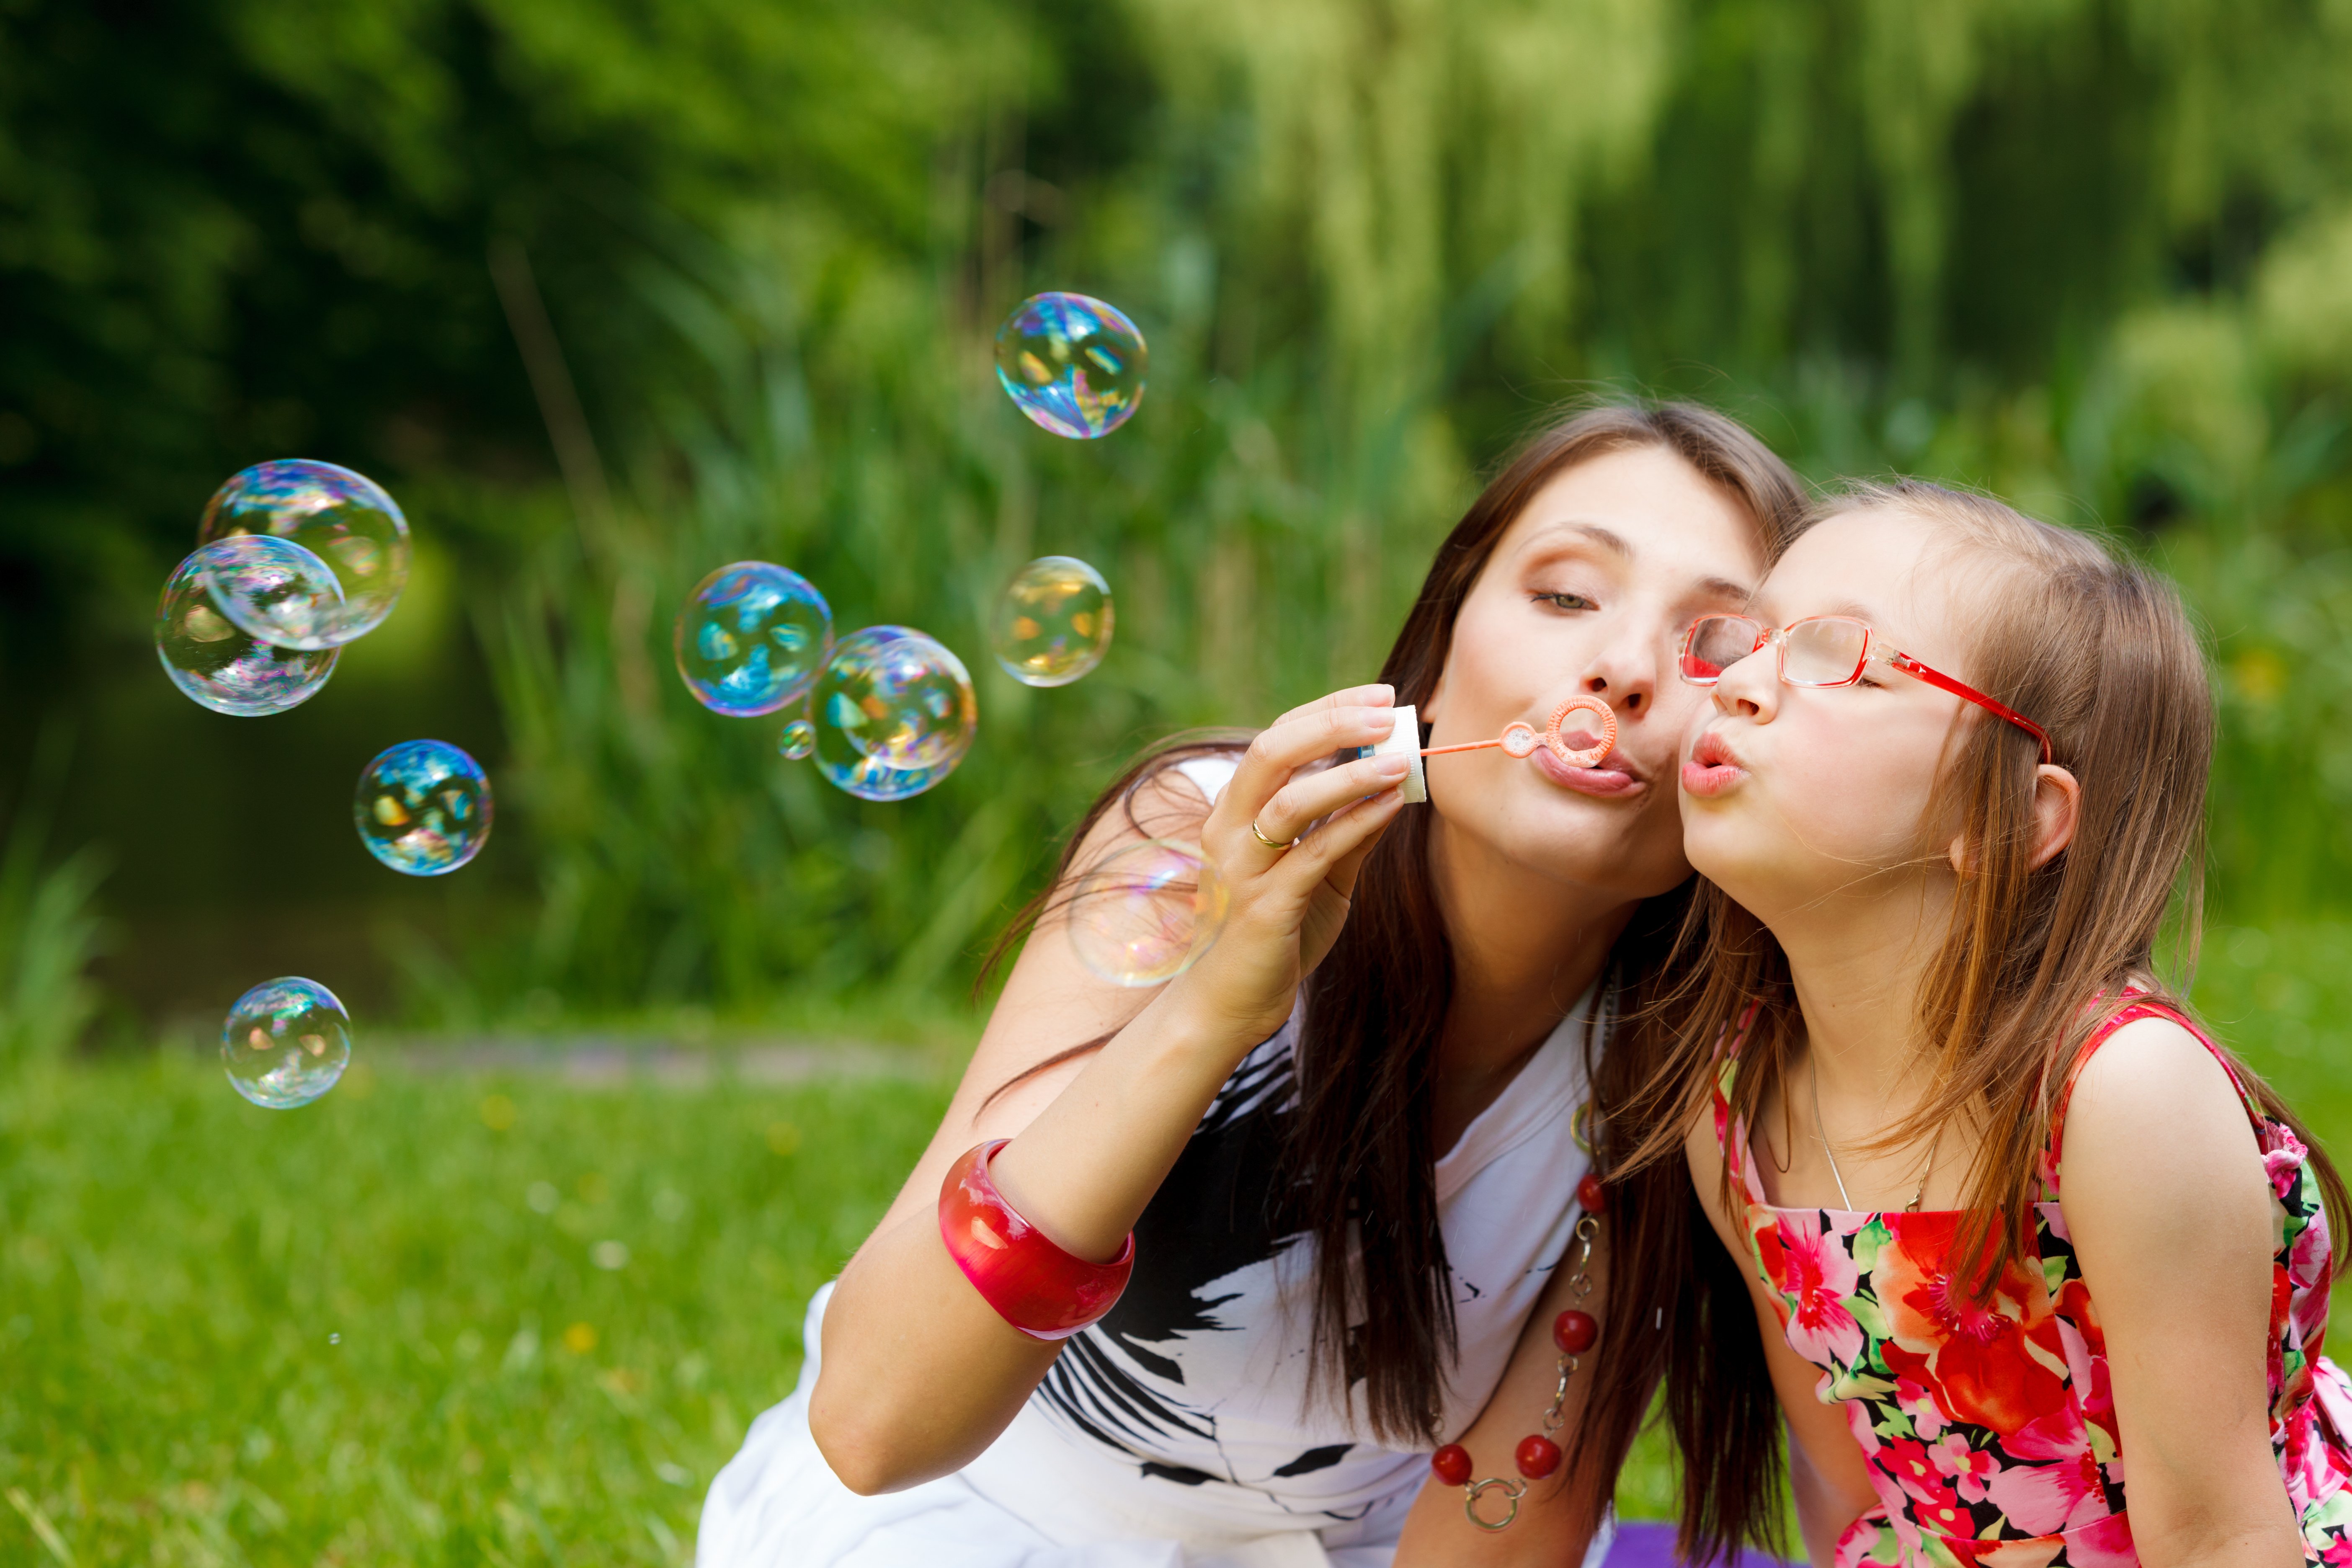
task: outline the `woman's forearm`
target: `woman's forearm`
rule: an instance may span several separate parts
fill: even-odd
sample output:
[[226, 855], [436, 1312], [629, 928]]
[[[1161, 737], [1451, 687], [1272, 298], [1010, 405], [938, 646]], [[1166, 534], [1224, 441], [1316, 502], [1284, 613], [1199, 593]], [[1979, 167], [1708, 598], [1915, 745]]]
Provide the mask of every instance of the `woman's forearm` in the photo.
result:
[[[975, 1458], [1005, 1428], [1050, 1366], [1057, 1351], [1009, 1327], [968, 1282], [943, 1247], [932, 1211], [925, 1207], [875, 1235], [845, 1268], [825, 1318], [822, 1371], [809, 1406], [812, 1430], [828, 1462], [845, 1484], [861, 1492], [891, 1491], [951, 1472]], [[1065, 1249], [1097, 1261], [1114, 1257], [1231, 1071], [1256, 1041], [1220, 1037], [1218, 1024], [1200, 1017], [1171, 990], [1124, 1028], [993, 1158], [991, 1173], [1012, 1206]]]

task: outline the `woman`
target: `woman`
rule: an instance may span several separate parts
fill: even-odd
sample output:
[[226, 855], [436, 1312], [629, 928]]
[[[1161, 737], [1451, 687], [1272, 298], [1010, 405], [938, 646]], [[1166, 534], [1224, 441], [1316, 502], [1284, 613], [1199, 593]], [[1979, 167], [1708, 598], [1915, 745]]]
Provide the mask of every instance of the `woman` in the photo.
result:
[[[1602, 1158], [1629, 1133], [1607, 1122], [1613, 1086], [1652, 1053], [1611, 1020], [1636, 1015], [1687, 893], [1673, 770], [1694, 697], [1672, 674], [1675, 636], [1698, 615], [1740, 608], [1801, 511], [1799, 487], [1783, 465], [1737, 424], [1698, 408], [1601, 406], [1557, 423], [1528, 442], [1445, 540], [1377, 684], [1331, 694], [1239, 744], [1176, 745], [1131, 768], [1081, 824], [1055, 886], [1143, 836], [1196, 840], [1231, 893], [1225, 931], [1197, 964], [1146, 999], [1093, 977], [1074, 956], [1066, 894], [1045, 900], [953, 1103], [897, 1202], [809, 1316], [801, 1388], [761, 1419], [711, 1490], [701, 1529], [701, 1564], [984, 1564], [1023, 1568], [1433, 1564], [1475, 1547], [1481, 1563], [1597, 1562], [1616, 1472], [1674, 1345], [1697, 1343], [1687, 1184], [1671, 1177], [1618, 1190], [1588, 1279], [1570, 1258], [1587, 1163], [1576, 1119], [1591, 1099]], [[1066, 1341], [1030, 1338], [987, 1300], [942, 1243], [942, 1181], [979, 1172], [1071, 1269], [1111, 1264], [1133, 1234], [1133, 1277], [1109, 1313]], [[1400, 758], [1355, 753], [1389, 737], [1394, 703], [1414, 704], [1433, 747], [1489, 739], [1580, 694], [1607, 702], [1616, 744], [1590, 769], [1489, 749], [1428, 760], [1428, 806], [1402, 805]], [[1559, 1386], [1554, 1316], [1580, 1300], [1601, 1318], [1600, 1352], [1581, 1357], [1559, 1414], [1568, 1459], [1491, 1535], [1507, 1500], [1430, 1479], [1429, 1450], [1458, 1442], [1479, 1476], [1511, 1479], [1514, 1446], [1538, 1429]], [[1750, 1397], [1678, 1423], [1699, 1467], [1727, 1479], [1691, 1492], [1736, 1515], [1751, 1469], [1710, 1458], [1756, 1436], [1770, 1408]]]

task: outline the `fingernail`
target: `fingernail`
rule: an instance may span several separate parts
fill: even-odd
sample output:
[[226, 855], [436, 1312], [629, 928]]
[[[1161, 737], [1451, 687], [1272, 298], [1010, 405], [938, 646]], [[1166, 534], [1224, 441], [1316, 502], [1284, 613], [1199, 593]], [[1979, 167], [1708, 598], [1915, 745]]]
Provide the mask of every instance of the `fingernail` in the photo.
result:
[[1391, 755], [1381, 757], [1377, 761], [1373, 770], [1376, 776], [1391, 779], [1402, 778], [1409, 770], [1409, 760], [1402, 756]]

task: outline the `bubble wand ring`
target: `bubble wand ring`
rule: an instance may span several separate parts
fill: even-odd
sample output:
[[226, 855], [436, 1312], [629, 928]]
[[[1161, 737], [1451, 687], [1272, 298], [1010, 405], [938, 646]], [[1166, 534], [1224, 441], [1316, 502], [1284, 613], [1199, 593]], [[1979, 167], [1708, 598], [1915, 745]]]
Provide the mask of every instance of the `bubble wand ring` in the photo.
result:
[[[1418, 753], [1424, 757], [1498, 747], [1510, 756], [1520, 759], [1531, 756], [1539, 743], [1570, 766], [1591, 767], [1614, 749], [1618, 728], [1611, 705], [1596, 696], [1580, 695], [1566, 700], [1553, 711], [1548, 728], [1539, 737], [1531, 725], [1517, 721], [1506, 726], [1498, 739], [1423, 749]], [[1570, 714], [1580, 711], [1595, 714], [1600, 723], [1601, 736], [1593, 744], [1581, 748], [1570, 748], [1561, 731]]]
[[[1394, 727], [1389, 739], [1359, 750], [1358, 756], [1400, 755], [1409, 759], [1409, 771], [1399, 785], [1404, 802], [1420, 803], [1428, 799], [1423, 758], [1498, 747], [1516, 759], [1530, 757], [1539, 745], [1548, 748], [1563, 764], [1590, 768], [1613, 750], [1618, 734], [1614, 713], [1606, 701], [1593, 695], [1578, 695], [1566, 700], [1554, 710], [1547, 731], [1539, 735], [1531, 725], [1517, 720], [1506, 726], [1497, 739], [1427, 749], [1419, 748], [1420, 730], [1416, 708], [1409, 705], [1393, 709]], [[1561, 731], [1570, 714], [1584, 711], [1597, 716], [1601, 737], [1591, 747], [1570, 748]]]

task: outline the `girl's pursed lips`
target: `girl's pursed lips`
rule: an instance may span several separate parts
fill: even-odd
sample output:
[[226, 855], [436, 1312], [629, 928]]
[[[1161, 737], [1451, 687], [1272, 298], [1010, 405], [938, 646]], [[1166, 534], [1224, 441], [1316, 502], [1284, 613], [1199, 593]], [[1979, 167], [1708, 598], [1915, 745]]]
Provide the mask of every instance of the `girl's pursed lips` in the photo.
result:
[[1691, 761], [1703, 767], [1712, 768], [1724, 766], [1745, 767], [1742, 762], [1718, 732], [1711, 729], [1701, 734], [1693, 748]]

